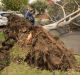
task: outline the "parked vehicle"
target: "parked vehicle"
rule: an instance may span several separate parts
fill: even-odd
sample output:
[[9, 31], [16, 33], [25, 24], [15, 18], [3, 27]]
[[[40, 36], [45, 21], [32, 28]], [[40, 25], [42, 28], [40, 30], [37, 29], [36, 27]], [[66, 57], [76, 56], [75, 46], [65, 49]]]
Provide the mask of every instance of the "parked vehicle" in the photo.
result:
[[8, 15], [12, 13], [17, 15], [21, 17], [24, 17], [22, 14], [14, 12], [15, 11], [0, 11], [0, 27], [3, 26], [7, 25], [8, 20], [7, 17]]
[[8, 25], [7, 24], [8, 20], [6, 16], [7, 16], [11, 13], [10, 12], [0, 11], [0, 26]]

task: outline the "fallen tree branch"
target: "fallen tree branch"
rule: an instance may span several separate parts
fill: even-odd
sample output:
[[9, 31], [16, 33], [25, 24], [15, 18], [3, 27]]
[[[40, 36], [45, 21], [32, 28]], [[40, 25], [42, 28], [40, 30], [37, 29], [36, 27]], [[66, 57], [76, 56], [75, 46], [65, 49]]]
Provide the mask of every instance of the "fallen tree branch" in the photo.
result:
[[[47, 29], [48, 30], [55, 29], [59, 26], [63, 26], [69, 24], [71, 21], [80, 16], [80, 7], [79, 9], [67, 16], [56, 22], [48, 25], [43, 26], [43, 28]], [[63, 21], [66, 19], [70, 19], [68, 21]], [[70, 17], [71, 17], [72, 18], [70, 18]]]
[[54, 4], [58, 5], [60, 8], [61, 6], [61, 8], [63, 12], [64, 17], [66, 17], [66, 13], [64, 7], [67, 3], [63, 5], [63, 6], [57, 3]]
[[80, 24], [78, 24], [74, 22], [71, 23], [77, 26], [80, 26]]

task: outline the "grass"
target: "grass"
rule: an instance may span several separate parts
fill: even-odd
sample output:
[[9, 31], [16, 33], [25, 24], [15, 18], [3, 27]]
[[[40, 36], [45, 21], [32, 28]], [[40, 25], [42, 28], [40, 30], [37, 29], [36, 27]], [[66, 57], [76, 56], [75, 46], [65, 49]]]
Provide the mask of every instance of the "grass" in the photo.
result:
[[80, 53], [79, 55], [75, 55], [76, 61], [77, 59], [77, 64], [80, 64]]
[[42, 71], [35, 68], [31, 68], [24, 63], [23, 64], [11, 63], [10, 65], [3, 70], [1, 71], [0, 75], [80, 75], [80, 73], [73, 70], [67, 72], [61, 71], [55, 71], [51, 72], [46, 70], [42, 70]]
[[25, 65], [27, 64], [21, 64], [11, 63], [10, 66], [6, 67], [1, 73], [1, 75], [52, 75], [52, 73], [48, 71], [42, 70], [44, 71], [38, 70], [36, 68], [32, 69], [29, 67]]
[[23, 59], [24, 60], [28, 51], [27, 50], [22, 48], [17, 44], [13, 45], [15, 46], [10, 50], [10, 53], [11, 59], [17, 58], [18, 57]]
[[2, 32], [0, 32], [0, 41], [2, 41], [6, 38], [4, 38], [4, 33]]

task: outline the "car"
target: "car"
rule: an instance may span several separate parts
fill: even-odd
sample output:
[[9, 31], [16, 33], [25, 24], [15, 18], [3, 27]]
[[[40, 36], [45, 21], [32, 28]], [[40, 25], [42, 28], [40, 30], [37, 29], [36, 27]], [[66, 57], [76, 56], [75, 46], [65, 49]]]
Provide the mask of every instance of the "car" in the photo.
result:
[[7, 16], [12, 13], [21, 17], [25, 17], [20, 13], [17, 13], [13, 11], [0, 11], [0, 27], [3, 26], [7, 25], [8, 21]]
[[0, 26], [7, 25], [8, 20], [7, 17], [4, 17], [0, 15]]
[[3, 26], [7, 25], [8, 20], [6, 16], [7, 16], [12, 12], [0, 11], [0, 27]]

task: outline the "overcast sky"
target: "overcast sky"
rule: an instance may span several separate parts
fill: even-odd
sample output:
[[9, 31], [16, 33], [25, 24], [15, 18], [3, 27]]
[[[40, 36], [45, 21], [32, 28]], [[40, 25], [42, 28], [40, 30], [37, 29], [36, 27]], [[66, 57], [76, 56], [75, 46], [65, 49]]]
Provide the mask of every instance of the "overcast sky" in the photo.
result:
[[29, 0], [29, 2], [30, 4], [35, 1], [38, 1], [36, 0]]
[[[36, 0], [29, 0], [29, 2], [30, 4], [35, 1], [38, 1]], [[55, 2], [58, 1], [62, 1], [60, 0], [51, 0]]]

